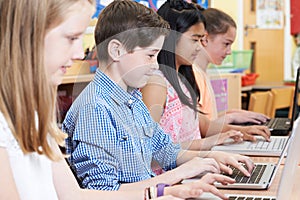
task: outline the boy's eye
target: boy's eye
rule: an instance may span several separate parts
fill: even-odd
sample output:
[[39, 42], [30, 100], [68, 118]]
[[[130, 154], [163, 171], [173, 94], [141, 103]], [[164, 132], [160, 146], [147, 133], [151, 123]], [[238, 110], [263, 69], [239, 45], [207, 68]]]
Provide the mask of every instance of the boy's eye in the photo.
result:
[[151, 58], [155, 57], [155, 55], [147, 55]]

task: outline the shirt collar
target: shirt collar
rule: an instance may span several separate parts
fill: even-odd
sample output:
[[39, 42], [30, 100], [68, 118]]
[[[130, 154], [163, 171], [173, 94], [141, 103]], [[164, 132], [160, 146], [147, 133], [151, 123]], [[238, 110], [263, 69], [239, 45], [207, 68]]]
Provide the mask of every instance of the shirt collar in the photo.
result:
[[116, 103], [120, 105], [122, 104], [131, 105], [134, 101], [139, 100], [142, 98], [142, 94], [141, 93], [138, 89], [134, 89], [129, 93], [122, 88], [99, 69], [97, 69], [96, 74], [93, 80], [94, 83], [98, 86], [102, 86], [101, 89], [104, 95], [107, 95], [113, 99]]

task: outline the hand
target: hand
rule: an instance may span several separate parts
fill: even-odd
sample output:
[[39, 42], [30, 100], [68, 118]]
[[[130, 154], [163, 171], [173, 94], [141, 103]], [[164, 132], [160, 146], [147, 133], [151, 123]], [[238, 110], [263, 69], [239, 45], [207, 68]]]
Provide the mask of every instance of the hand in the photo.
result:
[[269, 121], [269, 117], [261, 113], [254, 112], [250, 111], [236, 109], [232, 109], [232, 110], [226, 112], [225, 116], [225, 121], [228, 123], [238, 124], [247, 123], [251, 123], [259, 125], [265, 123], [268, 119]]
[[266, 139], [266, 141], [270, 141], [270, 137], [271, 133], [268, 127], [264, 126], [256, 125], [252, 126], [240, 126], [238, 129], [242, 132], [244, 136], [243, 137], [244, 140], [255, 141], [256, 141], [256, 139], [255, 135], [260, 135]]
[[[232, 170], [228, 165], [232, 166], [236, 168], [241, 171], [244, 175], [249, 177], [254, 167], [254, 165], [252, 161], [249, 157], [240, 155], [238, 154], [229, 153], [218, 151], [210, 151], [206, 156], [206, 157], [213, 158], [219, 163], [221, 171], [226, 172], [224, 173], [232, 174]], [[248, 172], [243, 165], [240, 163], [244, 163], [247, 166], [248, 170]]]
[[200, 196], [203, 192], [209, 192], [223, 199], [227, 199], [225, 195], [220, 192], [213, 184], [217, 181], [223, 184], [231, 184], [235, 182], [235, 180], [229, 177], [223, 175], [217, 174], [213, 174], [209, 173], [205, 175], [200, 179], [196, 181], [184, 184], [171, 186], [172, 187], [166, 187], [165, 190], [165, 194], [170, 194], [174, 196], [186, 199], [187, 198], [196, 198]]
[[186, 179], [194, 177], [207, 172], [216, 173], [221, 173], [219, 165], [213, 158], [206, 158], [194, 157], [194, 158], [183, 164], [174, 169], [175, 171], [176, 169], [176, 173], [182, 175], [181, 178], [182, 179]]
[[202, 139], [204, 142], [208, 144], [208, 145], [203, 144], [205, 148], [206, 146], [210, 147], [207, 149], [211, 149], [212, 146], [223, 144], [226, 140], [230, 138], [234, 140], [234, 142], [239, 142], [243, 141], [243, 137], [244, 135], [239, 131], [234, 130], [230, 130], [230, 131], [225, 132], [213, 135], [208, 137], [204, 139]]
[[165, 196], [159, 197], [157, 198], [152, 199], [154, 200], [183, 200], [183, 198], [179, 198], [169, 195]]

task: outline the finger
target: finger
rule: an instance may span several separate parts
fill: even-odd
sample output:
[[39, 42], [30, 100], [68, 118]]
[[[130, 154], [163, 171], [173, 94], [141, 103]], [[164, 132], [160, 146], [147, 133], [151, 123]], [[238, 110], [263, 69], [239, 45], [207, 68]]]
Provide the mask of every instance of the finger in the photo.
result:
[[255, 166], [253, 162], [250, 158], [246, 156], [241, 156], [243, 157], [238, 160], [243, 163], [247, 166], [247, 168], [249, 173], [251, 173], [254, 168], [254, 166]]
[[232, 138], [236, 137], [234, 138], [242, 138], [243, 136], [243, 134], [239, 131], [229, 131], [228, 133], [228, 137]]
[[215, 159], [211, 158], [206, 158], [202, 160], [206, 160], [211, 168], [212, 169], [211, 172], [216, 173], [220, 173], [220, 167], [218, 163]]
[[229, 177], [224, 175], [218, 174], [212, 174], [215, 181], [219, 182], [224, 185], [228, 184], [232, 184], [236, 182], [235, 179]]
[[205, 192], [209, 192], [221, 198], [222, 199], [228, 199], [224, 194], [219, 191], [216, 187], [208, 184], [207, 184], [203, 187], [205, 187]]
[[250, 174], [246, 168], [240, 163], [235, 163], [231, 166], [233, 166], [243, 173], [245, 176], [249, 177], [250, 175]]
[[268, 127], [266, 126], [259, 126], [256, 128], [260, 131], [257, 132], [257, 134], [262, 136], [267, 140], [265, 141], [270, 141], [270, 137], [271, 133]]
[[221, 171], [227, 174], [231, 175], [233, 171], [232, 170], [230, 167], [221, 163], [220, 164]]
[[164, 196], [156, 198], [158, 200], [183, 200], [183, 198], [180, 198], [169, 195], [165, 196]]
[[260, 121], [265, 123], [269, 118], [269, 117], [263, 114], [256, 114], [255, 118]]
[[255, 118], [249, 118], [246, 120], [244, 120], [250, 123], [257, 124], [258, 125], [262, 124], [262, 121], [259, 120]]
[[254, 141], [256, 141], [256, 137], [247, 133], [245, 135], [244, 133], [243, 140], [248, 141], [256, 142]]

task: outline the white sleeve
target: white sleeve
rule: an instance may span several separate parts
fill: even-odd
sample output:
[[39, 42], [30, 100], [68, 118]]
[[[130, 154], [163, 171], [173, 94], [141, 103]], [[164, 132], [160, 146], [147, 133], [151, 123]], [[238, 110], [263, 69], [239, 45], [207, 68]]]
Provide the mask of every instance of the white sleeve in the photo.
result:
[[12, 136], [11, 130], [10, 130], [6, 121], [2, 113], [0, 111], [0, 147], [6, 148], [10, 146], [9, 145], [14, 139], [13, 134]]

